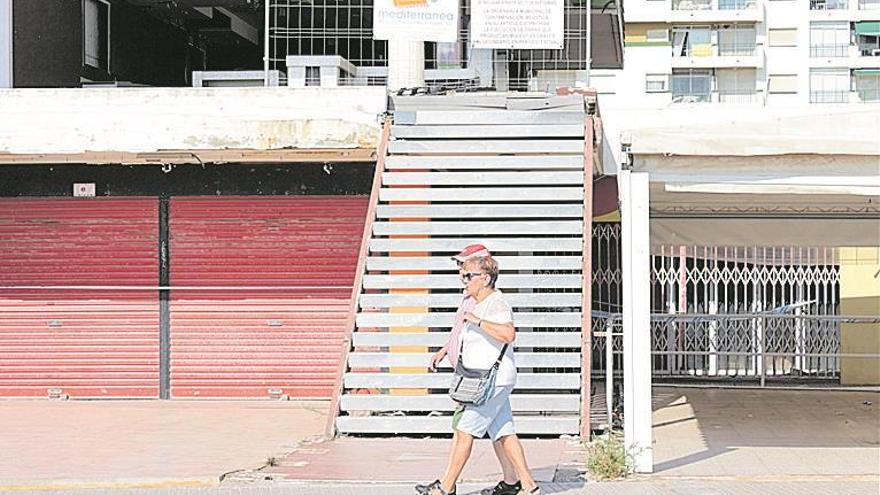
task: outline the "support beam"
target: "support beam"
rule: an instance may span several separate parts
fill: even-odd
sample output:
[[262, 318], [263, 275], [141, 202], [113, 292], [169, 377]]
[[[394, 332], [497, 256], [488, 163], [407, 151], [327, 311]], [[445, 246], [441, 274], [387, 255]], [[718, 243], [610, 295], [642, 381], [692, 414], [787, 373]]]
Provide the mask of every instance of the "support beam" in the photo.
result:
[[626, 449], [632, 455], [635, 472], [650, 473], [653, 469], [651, 401], [652, 397], [650, 314], [650, 283], [649, 199], [648, 174], [622, 171], [618, 176], [620, 199], [622, 238], [624, 385], [624, 437]]
[[420, 87], [425, 85], [425, 73], [424, 42], [399, 39], [388, 40], [388, 77], [387, 86], [390, 91], [395, 91], [402, 88]]
[[0, 88], [13, 88], [13, 32], [12, 9], [12, 0], [0, 0]]

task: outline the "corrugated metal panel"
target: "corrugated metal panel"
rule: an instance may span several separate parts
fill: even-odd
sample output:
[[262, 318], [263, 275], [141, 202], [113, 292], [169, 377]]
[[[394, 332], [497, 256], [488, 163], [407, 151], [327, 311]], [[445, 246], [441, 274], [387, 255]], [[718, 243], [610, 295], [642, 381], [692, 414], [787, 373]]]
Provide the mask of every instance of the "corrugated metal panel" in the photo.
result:
[[[29, 199], [0, 199], [0, 296], [0, 396], [46, 396], [49, 389], [57, 388], [70, 397], [158, 397], [158, 298], [156, 290], [118, 290], [110, 287], [153, 288], [158, 284], [158, 202], [154, 199], [141, 198]], [[101, 287], [105, 289], [63, 289], [72, 286]], [[29, 286], [53, 286], [49, 289], [22, 289]]]
[[[349, 312], [351, 292], [368, 203], [366, 196], [304, 196], [296, 197], [211, 197], [173, 198], [171, 202], [171, 286], [192, 288], [172, 291], [171, 314], [171, 393], [173, 397], [266, 397], [271, 389], [292, 397], [330, 397], [341, 357], [345, 322]], [[194, 290], [200, 287], [213, 287], [217, 290]]]

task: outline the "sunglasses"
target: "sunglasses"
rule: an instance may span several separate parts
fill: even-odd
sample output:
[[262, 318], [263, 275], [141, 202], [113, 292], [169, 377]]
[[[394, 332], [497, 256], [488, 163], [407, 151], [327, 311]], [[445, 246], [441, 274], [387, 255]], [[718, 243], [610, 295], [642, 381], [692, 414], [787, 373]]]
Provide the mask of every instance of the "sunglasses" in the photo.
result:
[[465, 281], [470, 281], [474, 278], [483, 275], [483, 273], [465, 272], [460, 275], [462, 279], [467, 280]]

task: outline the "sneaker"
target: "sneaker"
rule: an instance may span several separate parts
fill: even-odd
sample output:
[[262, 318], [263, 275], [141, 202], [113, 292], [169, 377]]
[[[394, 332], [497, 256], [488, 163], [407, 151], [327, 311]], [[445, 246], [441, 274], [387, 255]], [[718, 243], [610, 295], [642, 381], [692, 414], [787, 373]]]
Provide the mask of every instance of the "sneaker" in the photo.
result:
[[528, 491], [524, 488], [519, 491], [518, 495], [541, 495], [541, 491], [539, 486], [536, 485], [535, 487]]
[[493, 487], [483, 489], [480, 493], [480, 495], [518, 495], [521, 489], [521, 482], [519, 481], [513, 484], [508, 484], [502, 480]]
[[421, 495], [433, 495], [435, 491], [441, 495], [456, 495], [455, 489], [450, 492], [446, 492], [442, 487], [440, 480], [436, 480], [429, 484], [417, 484], [414, 489]]

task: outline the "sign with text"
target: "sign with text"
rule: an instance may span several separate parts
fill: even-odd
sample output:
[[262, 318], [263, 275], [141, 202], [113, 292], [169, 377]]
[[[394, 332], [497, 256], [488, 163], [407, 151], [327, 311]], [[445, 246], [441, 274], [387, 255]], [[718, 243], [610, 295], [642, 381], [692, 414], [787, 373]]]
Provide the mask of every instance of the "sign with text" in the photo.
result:
[[564, 40], [564, 0], [472, 0], [472, 11], [471, 34], [473, 48], [538, 49], [562, 49]]
[[96, 183], [75, 183], [73, 186], [73, 197], [95, 197], [96, 193]]
[[459, 0], [375, 0], [373, 8], [373, 38], [380, 40], [400, 39], [414, 41], [454, 42], [458, 40], [459, 22]]

